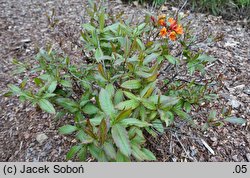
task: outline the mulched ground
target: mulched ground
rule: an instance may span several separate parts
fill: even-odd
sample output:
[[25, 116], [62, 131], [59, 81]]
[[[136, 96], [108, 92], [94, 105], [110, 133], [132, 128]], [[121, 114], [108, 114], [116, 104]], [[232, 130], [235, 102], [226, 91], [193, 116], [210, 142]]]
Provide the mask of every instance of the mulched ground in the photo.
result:
[[[215, 64], [207, 69], [211, 73], [215, 75], [223, 74], [224, 78], [223, 82], [224, 86], [220, 94], [220, 99], [218, 105], [232, 105], [234, 116], [245, 118], [248, 122], [242, 126], [237, 126], [230, 124], [221, 128], [212, 128], [205, 132], [200, 131], [190, 127], [181, 124], [174, 128], [167, 129], [165, 134], [161, 135], [156, 139], [152, 138], [148, 138], [148, 147], [156, 154], [158, 161], [250, 161], [250, 75], [250, 30], [240, 22], [234, 21], [226, 21], [218, 17], [202, 14], [190, 14], [186, 19], [192, 22], [193, 29], [195, 29], [197, 37], [200, 37], [203, 32], [219, 40], [206, 41], [200, 42], [197, 46], [219, 59]], [[66, 52], [74, 59], [78, 59], [82, 56], [77, 51], [77, 45], [80, 25], [87, 21], [85, 9], [87, 5], [86, 1], [76, 0], [55, 0], [51, 1], [29, 0], [7, 0], [9, 1], [0, 0], [0, 92], [6, 92], [8, 84], [21, 82], [19, 78], [11, 73], [13, 66], [11, 60], [15, 58], [21, 61], [26, 60], [31, 60], [34, 56], [38, 48], [44, 47], [47, 43], [51, 43], [57, 49], [61, 43], [61, 50]], [[74, 143], [74, 139], [70, 137], [65, 137], [58, 134], [57, 128], [67, 121], [65, 120], [54, 121], [52, 117], [20, 102], [15, 98], [6, 98], [0, 95], [0, 161], [65, 161], [65, 154]], [[151, 9], [145, 9], [144, 7], [122, 4], [118, 1], [109, 1], [107, 5], [114, 13], [124, 11], [125, 13], [123, 17], [125, 19], [132, 15], [139, 21], [142, 19], [147, 10], [157, 15], [157, 10]], [[53, 30], [50, 28], [46, 14], [51, 14], [54, 8], [56, 13], [55, 18], [59, 20], [59, 24], [57, 28]], [[43, 142], [37, 137], [42, 135], [46, 137]], [[198, 119], [205, 116], [197, 116]]]

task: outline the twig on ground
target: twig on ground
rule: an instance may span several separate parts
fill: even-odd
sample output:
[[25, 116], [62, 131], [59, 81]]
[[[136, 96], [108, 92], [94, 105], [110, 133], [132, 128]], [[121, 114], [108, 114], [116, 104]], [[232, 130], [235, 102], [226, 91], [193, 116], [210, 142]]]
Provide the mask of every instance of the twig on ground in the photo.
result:
[[175, 136], [177, 140], [180, 144], [182, 148], [186, 154], [189, 159], [193, 161], [198, 161], [196, 159], [190, 156], [183, 144], [179, 138], [176, 132], [175, 132], [174, 136]]
[[170, 140], [170, 144], [169, 151], [171, 155], [173, 152], [172, 144], [173, 144], [172, 138], [172, 134], [171, 133]]
[[213, 149], [202, 139], [201, 140], [201, 141], [203, 144], [208, 150], [212, 155], [215, 155], [215, 153]]

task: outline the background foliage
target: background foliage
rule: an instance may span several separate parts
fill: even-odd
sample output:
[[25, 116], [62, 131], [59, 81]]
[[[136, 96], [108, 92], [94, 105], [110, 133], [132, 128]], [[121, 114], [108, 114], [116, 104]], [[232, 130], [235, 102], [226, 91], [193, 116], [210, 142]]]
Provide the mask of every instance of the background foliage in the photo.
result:
[[[222, 15], [226, 17], [238, 16], [241, 18], [248, 18], [250, 14], [250, 0], [188, 0], [187, 3], [186, 8], [198, 12], [209, 12], [213, 14], [214, 15]], [[144, 3], [149, 3], [154, 5], [157, 6], [163, 5], [165, 3], [179, 7], [177, 6], [184, 4], [185, 0], [179, 0], [175, 1], [171, 0], [140, 0], [137, 2]], [[134, 0], [123, 0], [123, 2], [131, 2]]]

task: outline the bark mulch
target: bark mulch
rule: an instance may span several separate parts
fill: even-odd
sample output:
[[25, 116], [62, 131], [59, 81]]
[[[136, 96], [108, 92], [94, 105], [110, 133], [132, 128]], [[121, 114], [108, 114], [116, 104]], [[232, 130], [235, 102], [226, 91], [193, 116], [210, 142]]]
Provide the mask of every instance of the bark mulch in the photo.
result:
[[[9, 1], [0, 0], [0, 102], [0, 161], [65, 161], [65, 154], [75, 142], [74, 138], [59, 135], [57, 129], [67, 121], [64, 119], [57, 121], [53, 120], [53, 117], [34, 108], [24, 103], [20, 103], [16, 98], [6, 98], [1, 95], [7, 90], [7, 85], [11, 83], [20, 83], [20, 76], [16, 76], [11, 73], [13, 69], [12, 59], [15, 58], [21, 61], [25, 60], [27, 61], [32, 60], [38, 49], [46, 46], [49, 42], [56, 48], [69, 54], [71, 58], [78, 60], [83, 56], [78, 52], [79, 32], [82, 23], [87, 22], [86, 13], [87, 2], [79, 0], [55, 0], [51, 1], [29, 0], [7, 0]], [[224, 86], [219, 94], [220, 100], [214, 104], [221, 105], [232, 106], [234, 115], [246, 119], [247, 123], [241, 126], [229, 124], [220, 128], [211, 128], [204, 132], [190, 127], [180, 122], [176, 127], [172, 127], [167, 129], [165, 134], [161, 135], [157, 138], [148, 137], [148, 147], [157, 155], [157, 161], [250, 161], [250, 75], [250, 29], [235, 21], [226, 21], [219, 17], [203, 14], [196, 14], [190, 13], [186, 19], [192, 22], [192, 26], [195, 31], [198, 39], [203, 32], [211, 36], [214, 40], [201, 41], [197, 46], [218, 59], [216, 63], [208, 68], [209, 72], [217, 76], [221, 74], [224, 78], [223, 82]], [[107, 5], [114, 13], [124, 11], [123, 19], [133, 15], [135, 20], [139, 20], [143, 19], [143, 15], [148, 11], [154, 14], [160, 13], [155, 9], [119, 3], [121, 1], [109, 1]], [[51, 15], [54, 8], [55, 13], [55, 17], [59, 22], [58, 26], [53, 30], [49, 27], [47, 15]], [[196, 115], [197, 120], [207, 116], [205, 115]]]

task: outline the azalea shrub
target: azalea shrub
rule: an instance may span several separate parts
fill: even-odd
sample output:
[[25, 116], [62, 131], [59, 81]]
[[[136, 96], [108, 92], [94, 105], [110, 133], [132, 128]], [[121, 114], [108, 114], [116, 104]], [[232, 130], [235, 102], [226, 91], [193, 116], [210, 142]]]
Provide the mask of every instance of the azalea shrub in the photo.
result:
[[[123, 21], [120, 14], [116, 15], [110, 13], [101, 5], [94, 4], [91, 0], [89, 10], [90, 22], [82, 25], [81, 40], [83, 44], [84, 60], [77, 64], [65, 54], [60, 54], [51, 48], [40, 50], [35, 59], [35, 65], [29, 63], [25, 64], [15, 60], [20, 72], [24, 72], [32, 77], [24, 80], [18, 85], [9, 85], [10, 92], [5, 95], [17, 95], [21, 101], [28, 101], [34, 106], [38, 106], [44, 111], [54, 115], [58, 118], [66, 118], [71, 120], [70, 124], [64, 125], [58, 129], [61, 134], [76, 136], [77, 144], [70, 149], [66, 156], [68, 160], [75, 158], [84, 161], [88, 155], [99, 161], [152, 161], [157, 159], [146, 146], [146, 136], [151, 135], [155, 137], [163, 133], [166, 127], [174, 126], [176, 121], [180, 119], [184, 122], [198, 127], [191, 113], [200, 107], [212, 102], [217, 96], [211, 88], [211, 81], [205, 80], [199, 83], [195, 79], [179, 78], [184, 72], [186, 76], [194, 76], [194, 78], [203, 78], [207, 73], [204, 66], [212, 63], [215, 59], [199, 51], [192, 51], [190, 47], [194, 43], [188, 27], [182, 26], [180, 17], [167, 17], [163, 14], [157, 17], [146, 15], [145, 20], [136, 24], [130, 19]], [[202, 123], [205, 127], [222, 125], [225, 121], [213, 111], [206, 121]], [[231, 113], [224, 110], [223, 116], [230, 122], [238, 119], [229, 117]]]

